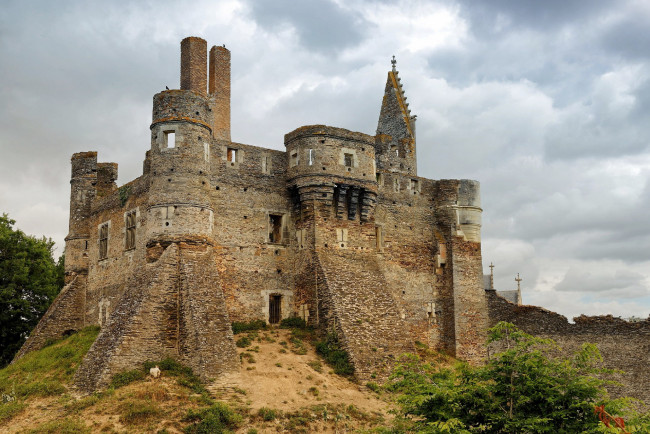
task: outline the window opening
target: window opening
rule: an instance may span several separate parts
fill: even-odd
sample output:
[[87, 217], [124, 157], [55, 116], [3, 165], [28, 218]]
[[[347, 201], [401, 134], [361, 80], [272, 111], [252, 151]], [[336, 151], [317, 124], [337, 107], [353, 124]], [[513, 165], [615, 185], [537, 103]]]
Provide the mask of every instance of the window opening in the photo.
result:
[[311, 166], [313, 165], [313, 149], [309, 149], [309, 156], [308, 165]]
[[99, 259], [103, 259], [107, 258], [108, 242], [108, 222], [100, 226], [99, 237]]
[[353, 165], [353, 154], [347, 153], [345, 153], [344, 156], [344, 165], [347, 167], [352, 167]]
[[412, 178], [411, 183], [411, 185], [410, 186], [412, 191], [417, 192], [419, 187], [419, 181], [417, 180], [413, 180]]
[[269, 324], [276, 324], [280, 322], [281, 316], [281, 303], [282, 295], [269, 295]]
[[126, 250], [135, 249], [136, 233], [136, 211], [131, 211], [126, 216], [126, 242], [125, 246]]
[[277, 215], [269, 214], [269, 242], [274, 243], [280, 243], [282, 240], [282, 215]]
[[266, 174], [270, 174], [271, 172], [271, 157], [269, 156], [263, 156], [262, 161], [262, 172]]
[[298, 154], [299, 153], [295, 152], [291, 154], [291, 162], [290, 160], [291, 167], [296, 166], [298, 163]]
[[377, 226], [375, 227], [376, 239], [376, 247], [378, 251], [382, 250], [384, 246], [383, 235], [382, 227], [381, 226]]
[[167, 148], [174, 148], [176, 145], [175, 131], [165, 131], [165, 136]]
[[233, 148], [227, 148], [227, 161], [232, 162], [236, 162], [237, 160], [237, 149]]

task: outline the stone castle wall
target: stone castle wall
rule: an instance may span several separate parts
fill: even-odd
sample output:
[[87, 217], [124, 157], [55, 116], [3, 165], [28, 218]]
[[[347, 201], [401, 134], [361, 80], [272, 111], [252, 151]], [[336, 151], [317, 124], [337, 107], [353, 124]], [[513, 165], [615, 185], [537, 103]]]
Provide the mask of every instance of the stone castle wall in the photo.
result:
[[571, 324], [564, 316], [536, 306], [517, 305], [509, 302], [496, 294], [496, 291], [487, 291], [491, 326], [501, 321], [511, 322], [527, 333], [556, 341], [562, 350], [562, 356], [569, 356], [579, 350], [584, 343], [593, 343], [597, 345], [603, 358], [603, 366], [623, 372], [611, 374], [607, 379], [617, 381], [621, 385], [608, 385], [607, 389], [613, 397], [630, 396], [646, 401], [650, 401], [650, 369], [650, 319], [637, 322], [630, 322], [610, 316], [581, 316], [574, 318], [575, 323]]

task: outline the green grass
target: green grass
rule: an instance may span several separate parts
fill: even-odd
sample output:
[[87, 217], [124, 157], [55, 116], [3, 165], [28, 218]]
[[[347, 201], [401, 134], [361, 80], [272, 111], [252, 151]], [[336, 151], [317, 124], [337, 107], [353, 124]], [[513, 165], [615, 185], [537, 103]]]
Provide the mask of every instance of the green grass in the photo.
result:
[[130, 400], [121, 404], [119, 408], [121, 414], [120, 418], [120, 422], [129, 425], [133, 425], [142, 424], [147, 422], [160, 413], [160, 409], [152, 402], [145, 400]]
[[4, 424], [6, 422], [10, 420], [15, 416], [22, 412], [26, 405], [25, 403], [17, 401], [13, 401], [6, 403], [0, 403], [0, 424]]
[[271, 421], [275, 420], [282, 413], [278, 410], [265, 407], [263, 407], [258, 410], [258, 415], [262, 420], [267, 421]]
[[189, 410], [187, 414], [183, 419], [184, 422], [192, 422], [184, 430], [187, 434], [220, 433], [229, 433], [241, 426], [243, 421], [243, 416], [231, 409], [226, 403], [218, 402], [209, 407], [197, 410]]
[[14, 364], [8, 366], [0, 371], [0, 393], [10, 395], [22, 399], [32, 396], [48, 396], [60, 394], [66, 391], [63, 385], [69, 383], [76, 369], [99, 333], [99, 327], [93, 326], [84, 329], [64, 339], [54, 342], [40, 350], [28, 353]]

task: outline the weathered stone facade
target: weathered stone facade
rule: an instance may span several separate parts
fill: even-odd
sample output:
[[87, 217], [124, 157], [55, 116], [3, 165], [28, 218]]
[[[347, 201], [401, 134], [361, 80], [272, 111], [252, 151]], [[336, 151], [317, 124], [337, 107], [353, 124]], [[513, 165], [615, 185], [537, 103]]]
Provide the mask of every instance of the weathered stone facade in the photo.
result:
[[17, 357], [42, 345], [45, 340], [88, 325], [101, 325], [101, 332], [76, 374], [76, 384], [86, 392], [106, 385], [113, 373], [168, 356], [181, 360], [207, 380], [239, 367], [230, 322], [260, 319], [272, 323], [297, 315], [323, 330], [336, 331], [348, 351], [359, 379], [385, 378], [395, 358], [419, 341], [475, 363], [484, 359], [486, 330], [490, 321], [483, 279], [480, 241], [481, 211], [479, 183], [471, 180], [433, 180], [417, 177], [415, 127], [395, 65], [389, 72], [375, 136], [322, 125], [303, 126], [285, 135], [285, 153], [230, 141], [230, 52], [224, 47], [214, 47], [208, 52], [205, 40], [191, 36], [181, 42], [181, 89], [162, 91], [153, 97], [151, 140], [140, 177], [118, 188], [116, 163], [98, 163], [96, 152], [81, 152], [72, 156], [70, 231], [66, 241], [66, 285]]

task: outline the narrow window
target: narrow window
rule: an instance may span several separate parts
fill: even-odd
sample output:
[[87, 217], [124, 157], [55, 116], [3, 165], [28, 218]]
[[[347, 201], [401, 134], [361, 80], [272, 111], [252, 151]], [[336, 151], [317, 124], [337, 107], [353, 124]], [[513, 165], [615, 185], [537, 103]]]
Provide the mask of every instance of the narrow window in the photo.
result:
[[237, 160], [237, 149], [233, 148], [227, 148], [227, 161], [232, 162], [236, 162]]
[[108, 244], [108, 234], [109, 230], [108, 223], [106, 223], [100, 226], [99, 235], [99, 259], [103, 259], [107, 258]]
[[376, 173], [376, 181], [379, 186], [383, 186], [384, 182], [383, 181], [383, 177], [381, 173]]
[[126, 214], [126, 237], [125, 250], [135, 249], [136, 233], [136, 211], [132, 211]]
[[399, 157], [399, 150], [397, 146], [395, 145], [391, 145], [391, 150], [395, 151], [395, 155]]
[[282, 295], [269, 295], [269, 324], [276, 324], [280, 322], [281, 316], [281, 303]]
[[209, 145], [208, 143], [204, 143], [204, 160], [207, 162], [211, 161], [210, 160], [210, 150]]
[[400, 183], [399, 178], [394, 178], [394, 190], [395, 192], [399, 192], [400, 190]]
[[411, 179], [410, 183], [410, 187], [413, 192], [418, 192], [419, 186], [419, 181], [417, 180]]
[[345, 153], [344, 156], [344, 165], [347, 167], [352, 167], [353, 165], [353, 154], [347, 153]]
[[271, 157], [267, 155], [262, 157], [262, 172], [266, 174], [270, 174], [271, 172]]
[[383, 233], [382, 228], [381, 226], [377, 226], [375, 227], [376, 239], [376, 248], [378, 251], [382, 251], [384, 247]]
[[169, 148], [174, 148], [176, 145], [175, 132], [173, 131], [166, 131], [165, 133], [166, 147]]
[[274, 243], [282, 243], [282, 215], [277, 215], [269, 214], [269, 242]]
[[309, 154], [308, 165], [311, 166], [313, 165], [313, 149], [309, 149]]
[[297, 165], [298, 163], [298, 154], [299, 153], [295, 152], [291, 154], [290, 161], [290, 166], [293, 167]]

